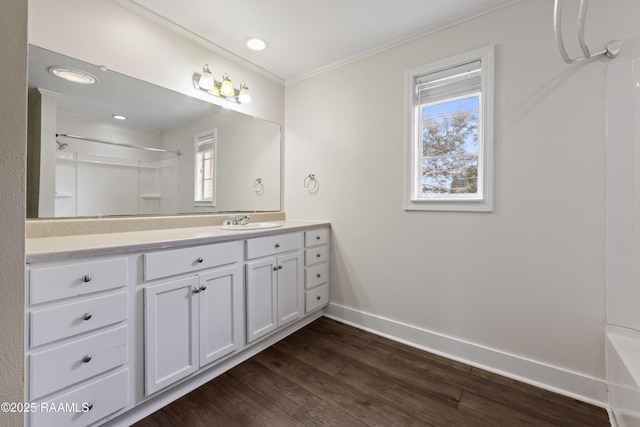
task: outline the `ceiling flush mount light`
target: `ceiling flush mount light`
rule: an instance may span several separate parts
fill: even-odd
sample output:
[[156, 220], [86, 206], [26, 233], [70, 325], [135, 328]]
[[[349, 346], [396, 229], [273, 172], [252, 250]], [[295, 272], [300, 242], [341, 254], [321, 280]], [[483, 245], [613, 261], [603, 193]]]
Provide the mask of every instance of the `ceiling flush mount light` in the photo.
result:
[[127, 117], [122, 115], [115, 114], [111, 116], [113, 117], [113, 118], [117, 120], [127, 120]]
[[227, 73], [224, 74], [221, 82], [215, 80], [207, 64], [204, 64], [202, 74], [194, 73], [192, 80], [194, 88], [206, 92], [210, 94], [238, 104], [251, 102], [251, 98], [247, 86], [243, 81], [239, 89], [235, 89], [231, 80]]
[[49, 72], [58, 77], [68, 81], [80, 84], [93, 84], [97, 82], [97, 78], [89, 73], [78, 69], [69, 68], [69, 67], [52, 66], [48, 68]]
[[254, 51], [261, 51], [265, 49], [266, 49], [267, 45], [265, 41], [259, 38], [254, 37], [250, 37], [245, 40], [245, 43], [248, 48]]

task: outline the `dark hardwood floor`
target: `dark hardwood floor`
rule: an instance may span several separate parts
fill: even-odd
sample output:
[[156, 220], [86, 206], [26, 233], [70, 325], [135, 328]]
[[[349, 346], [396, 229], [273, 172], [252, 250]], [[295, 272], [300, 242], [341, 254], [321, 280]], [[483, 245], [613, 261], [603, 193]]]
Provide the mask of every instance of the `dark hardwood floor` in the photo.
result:
[[244, 426], [496, 426], [610, 426], [606, 410], [391, 341], [326, 318], [321, 318], [306, 327], [136, 424], [137, 427], [172, 426]]

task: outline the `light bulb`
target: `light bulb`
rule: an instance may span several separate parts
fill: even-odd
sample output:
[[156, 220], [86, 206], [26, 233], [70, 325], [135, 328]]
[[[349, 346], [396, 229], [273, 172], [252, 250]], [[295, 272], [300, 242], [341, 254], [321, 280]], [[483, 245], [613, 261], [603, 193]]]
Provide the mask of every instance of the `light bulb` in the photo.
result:
[[205, 64], [203, 68], [203, 72], [200, 78], [198, 83], [199, 87], [205, 90], [211, 90], [215, 87], [214, 82], [213, 76], [207, 64]]
[[241, 103], [251, 103], [251, 98], [247, 85], [243, 81], [240, 85], [238, 100]]
[[223, 80], [220, 89], [220, 94], [225, 97], [230, 97], [235, 95], [235, 91], [233, 87], [233, 85], [228, 75], [229, 74], [224, 73]]

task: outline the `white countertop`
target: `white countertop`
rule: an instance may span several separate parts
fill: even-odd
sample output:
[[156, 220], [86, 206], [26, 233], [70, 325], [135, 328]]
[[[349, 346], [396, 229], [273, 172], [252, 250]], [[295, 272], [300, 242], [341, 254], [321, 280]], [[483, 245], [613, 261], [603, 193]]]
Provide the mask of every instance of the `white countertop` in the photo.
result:
[[26, 263], [32, 263], [58, 261], [96, 256], [123, 254], [127, 253], [170, 248], [235, 240], [279, 234], [285, 232], [300, 231], [320, 227], [329, 227], [331, 223], [323, 221], [286, 221], [272, 221], [278, 223], [282, 227], [254, 230], [222, 230], [220, 226], [212, 226], [135, 231], [112, 233], [94, 234], [31, 238], [26, 239]]

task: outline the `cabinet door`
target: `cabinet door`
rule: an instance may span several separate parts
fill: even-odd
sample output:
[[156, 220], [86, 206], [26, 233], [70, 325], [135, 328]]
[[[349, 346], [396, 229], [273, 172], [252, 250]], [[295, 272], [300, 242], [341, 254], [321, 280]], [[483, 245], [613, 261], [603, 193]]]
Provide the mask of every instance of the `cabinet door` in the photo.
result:
[[272, 331], [277, 327], [276, 272], [276, 260], [274, 256], [265, 260], [247, 263], [246, 266], [247, 271], [246, 280], [247, 342], [250, 342]]
[[243, 317], [242, 312], [243, 294], [241, 267], [237, 266], [218, 270], [200, 275], [199, 307], [200, 315], [200, 363], [201, 367], [241, 348], [243, 343]]
[[198, 352], [198, 298], [194, 291], [199, 288], [198, 276], [194, 276], [157, 285], [149, 286], [144, 289], [145, 371], [145, 394], [148, 395], [196, 371], [199, 367]]
[[298, 319], [302, 314], [304, 309], [304, 298], [302, 286], [302, 254], [298, 252], [277, 257], [277, 305], [278, 327]]

